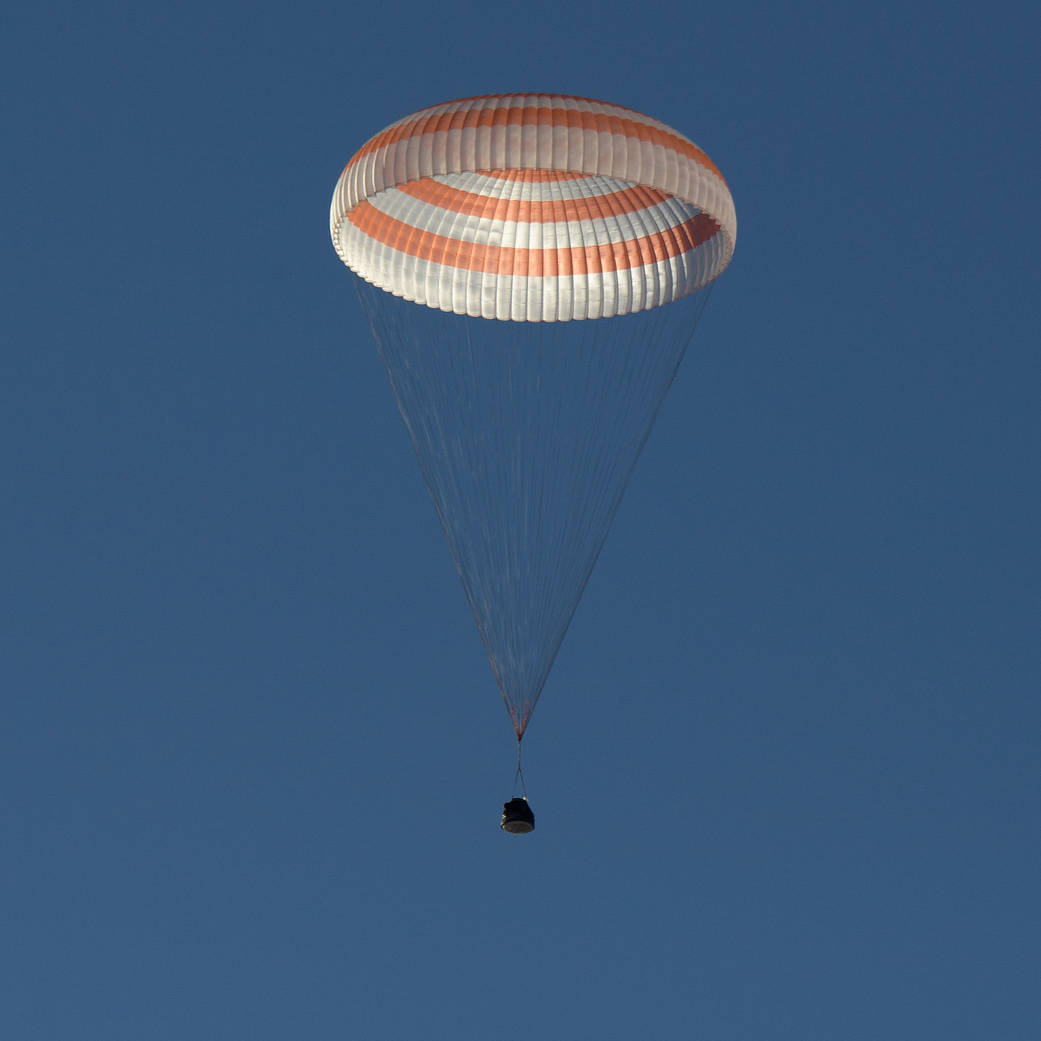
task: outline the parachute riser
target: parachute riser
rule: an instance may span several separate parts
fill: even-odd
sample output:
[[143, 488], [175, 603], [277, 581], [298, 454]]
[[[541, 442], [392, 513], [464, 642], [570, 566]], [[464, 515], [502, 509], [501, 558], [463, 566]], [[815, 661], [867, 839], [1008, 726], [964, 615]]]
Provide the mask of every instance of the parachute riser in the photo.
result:
[[523, 773], [521, 756], [522, 748], [522, 743], [520, 738], [518, 738], [517, 745], [517, 757], [516, 768], [512, 788], [512, 795], [515, 797], [520, 796], [526, 800], [527, 796], [526, 787]]

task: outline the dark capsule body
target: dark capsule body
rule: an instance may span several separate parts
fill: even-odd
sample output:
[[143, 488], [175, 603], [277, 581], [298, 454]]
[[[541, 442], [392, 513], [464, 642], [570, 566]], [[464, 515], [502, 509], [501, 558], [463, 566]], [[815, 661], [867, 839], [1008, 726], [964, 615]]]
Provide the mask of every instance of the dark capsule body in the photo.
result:
[[504, 804], [501, 823], [502, 829], [512, 834], [523, 834], [533, 831], [535, 826], [533, 812], [525, 798], [514, 798]]

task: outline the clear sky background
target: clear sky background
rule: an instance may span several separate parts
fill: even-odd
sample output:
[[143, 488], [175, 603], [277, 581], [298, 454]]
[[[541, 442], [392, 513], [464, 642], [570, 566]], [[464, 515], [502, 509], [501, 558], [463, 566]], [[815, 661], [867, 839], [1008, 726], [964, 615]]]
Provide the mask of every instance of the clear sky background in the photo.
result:
[[[3, 232], [0, 343], [0, 1036], [13, 1041], [182, 1041], [187, 1038], [586, 1039], [1025, 1041], [1041, 1036], [1039, 793], [1041, 789], [1041, 504], [1038, 12], [1029, 4], [382, 4], [114, 3], [8, 5], [0, 16]], [[653, 114], [695, 139], [723, 169], [738, 205], [740, 239], [652, 436], [525, 739], [526, 773], [539, 830], [517, 839], [497, 828], [513, 772], [513, 734], [358, 303], [328, 239], [328, 202], [340, 169], [361, 142], [401, 115], [448, 98], [521, 89], [597, 96]]]

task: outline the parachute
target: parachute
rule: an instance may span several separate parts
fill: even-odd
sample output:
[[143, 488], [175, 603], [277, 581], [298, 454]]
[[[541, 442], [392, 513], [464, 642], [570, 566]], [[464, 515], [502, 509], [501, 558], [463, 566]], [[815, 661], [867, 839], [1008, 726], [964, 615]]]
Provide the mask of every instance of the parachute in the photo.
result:
[[571, 96], [516, 93], [469, 98], [432, 106], [389, 125], [360, 148], [341, 174], [331, 203], [330, 230], [337, 253], [351, 272], [518, 740], [518, 782], [521, 740], [650, 430], [706, 302], [707, 288], [729, 263], [736, 243], [736, 208], [720, 171], [693, 142], [657, 120], [617, 105]]

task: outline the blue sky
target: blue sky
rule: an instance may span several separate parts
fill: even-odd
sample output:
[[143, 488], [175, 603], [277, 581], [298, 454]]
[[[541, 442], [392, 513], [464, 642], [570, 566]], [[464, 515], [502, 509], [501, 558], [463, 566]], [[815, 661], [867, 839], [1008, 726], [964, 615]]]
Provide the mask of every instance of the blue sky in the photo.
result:
[[[231, 5], [17, 5], [0, 16], [5, 212], [0, 369], [2, 590], [0, 597], [0, 1033], [14, 1039], [409, 1038], [1022, 1039], [1038, 1036], [1040, 644], [1039, 345], [1037, 14], [1026, 5], [525, 5], [505, 11], [473, 5]], [[697, 140], [727, 175], [741, 220], [736, 258], [718, 285], [642, 459], [524, 742], [526, 772], [539, 829], [525, 840], [502, 835], [496, 819], [513, 774], [513, 735], [353, 290], [328, 241], [327, 206], [338, 173], [358, 145], [395, 118], [446, 98], [518, 89], [599, 96], [652, 114]]]

